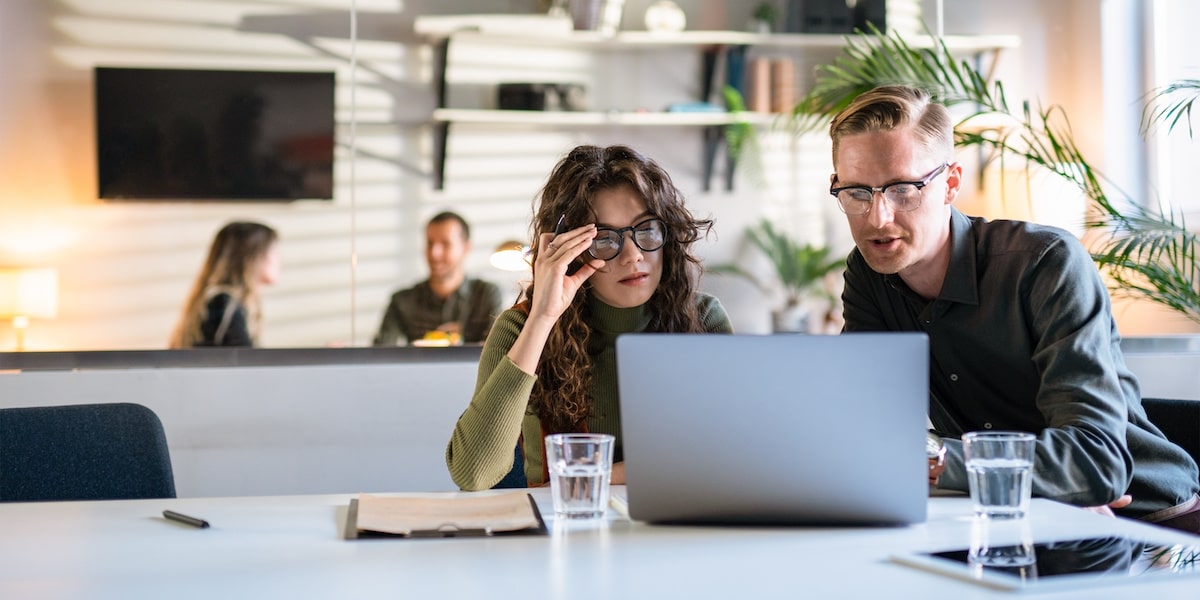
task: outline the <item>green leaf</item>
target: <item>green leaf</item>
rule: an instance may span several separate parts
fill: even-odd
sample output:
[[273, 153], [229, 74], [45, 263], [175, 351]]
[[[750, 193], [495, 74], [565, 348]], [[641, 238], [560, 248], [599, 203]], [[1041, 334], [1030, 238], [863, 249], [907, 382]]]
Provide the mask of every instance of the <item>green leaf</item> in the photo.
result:
[[[1091, 202], [1087, 226], [1101, 235], [1092, 255], [1099, 268], [1109, 274], [1114, 295], [1129, 295], [1162, 304], [1200, 324], [1200, 270], [1196, 263], [1197, 234], [1186, 228], [1182, 214], [1159, 213], [1123, 192], [1090, 164], [1076, 144], [1066, 112], [1058, 106], [1032, 108], [1031, 103], [1009, 104], [1002, 81], [992, 82], [967, 61], [957, 59], [941, 41], [927, 49], [914, 50], [897, 34], [885, 35], [873, 27], [848, 37], [845, 51], [830, 64], [818, 67], [817, 78], [810, 92], [792, 110], [792, 126], [799, 132], [820, 131], [859, 94], [884, 84], [899, 84], [926, 89], [940, 102], [967, 112], [955, 134], [956, 146], [982, 149], [985, 164], [1010, 157], [1026, 164], [1042, 167], [1077, 186]], [[1200, 80], [1182, 80], [1151, 92], [1142, 118], [1144, 132], [1163, 124], [1169, 131], [1186, 124], [1189, 137], [1193, 132], [1191, 114], [1200, 96]], [[973, 119], [985, 115], [1006, 115], [1015, 126], [1007, 131], [976, 131], [962, 128]], [[761, 232], [768, 236], [772, 231], [764, 227]], [[1009, 106], [1021, 106], [1018, 113]]]
[[[773, 267], [775, 278], [774, 285], [783, 293], [788, 304], [800, 303], [804, 295], [820, 288], [826, 276], [845, 267], [845, 259], [841, 257], [830, 257], [831, 251], [828, 247], [816, 247], [809, 244], [801, 244], [786, 233], [777, 229], [769, 219], [764, 219], [746, 230], [747, 238], [753, 246], [767, 258]], [[730, 274], [748, 279], [764, 291], [770, 291], [773, 285], [760, 281], [737, 264], [722, 264], [707, 268], [710, 272]], [[822, 287], [819, 293], [829, 294]]]

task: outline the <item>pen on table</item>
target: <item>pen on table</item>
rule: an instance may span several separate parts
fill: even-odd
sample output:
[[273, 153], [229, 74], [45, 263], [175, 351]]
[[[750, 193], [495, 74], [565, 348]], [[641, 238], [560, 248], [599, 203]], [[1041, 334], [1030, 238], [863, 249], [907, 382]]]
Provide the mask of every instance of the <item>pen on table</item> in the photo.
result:
[[169, 510], [164, 510], [162, 514], [164, 518], [200, 528], [208, 528], [210, 525], [208, 521], [199, 518], [193, 517]]

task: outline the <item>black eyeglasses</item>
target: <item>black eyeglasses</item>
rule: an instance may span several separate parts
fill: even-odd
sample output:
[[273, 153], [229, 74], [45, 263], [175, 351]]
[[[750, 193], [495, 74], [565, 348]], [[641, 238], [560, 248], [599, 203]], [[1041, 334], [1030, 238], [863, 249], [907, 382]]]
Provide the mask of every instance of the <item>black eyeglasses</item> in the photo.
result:
[[875, 193], [879, 192], [890, 209], [894, 212], [906, 212], [914, 210], [919, 207], [923, 198], [921, 190], [949, 166], [950, 162], [945, 162], [919, 181], [904, 181], [890, 183], [880, 187], [856, 186], [831, 187], [830, 192], [837, 200], [840, 208], [845, 214], [854, 216], [865, 215], [870, 211]]
[[660, 249], [665, 245], [666, 237], [666, 228], [662, 221], [656, 218], [651, 218], [629, 227], [619, 228], [597, 227], [597, 234], [587, 251], [590, 256], [597, 259], [608, 261], [617, 257], [622, 250], [626, 232], [632, 232], [631, 238], [636, 247], [645, 252], [652, 252]]

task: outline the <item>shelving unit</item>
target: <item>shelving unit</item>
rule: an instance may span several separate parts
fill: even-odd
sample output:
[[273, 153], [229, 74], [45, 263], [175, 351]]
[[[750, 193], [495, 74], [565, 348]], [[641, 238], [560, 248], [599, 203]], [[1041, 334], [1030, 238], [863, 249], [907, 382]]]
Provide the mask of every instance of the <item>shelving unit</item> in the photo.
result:
[[[641, 31], [627, 31], [608, 36], [595, 32], [574, 31], [559, 35], [518, 35], [465, 30], [425, 39], [435, 49], [433, 75], [438, 107], [433, 113], [434, 139], [433, 186], [441, 190], [445, 182], [446, 151], [451, 125], [455, 123], [515, 126], [588, 127], [630, 126], [635, 127], [698, 127], [704, 129], [705, 186], [711, 177], [717, 147], [723, 139], [724, 128], [733, 124], [768, 125], [778, 120], [781, 115], [760, 113], [608, 111], [573, 112], [470, 109], [447, 107], [447, 74], [449, 50], [452, 43], [481, 43], [511, 47], [575, 48], [600, 51], [622, 49], [693, 46], [713, 58], [733, 47], [748, 47], [821, 51], [838, 50], [847, 46], [847, 36], [831, 34], [766, 34], [732, 31], [687, 31], [675, 33], [657, 33]], [[952, 51], [974, 56], [980, 62], [986, 54], [1018, 46], [1020, 40], [1015, 36], [946, 36], [941, 40]], [[928, 36], [911, 36], [905, 40], [913, 48], [932, 47], [936, 40]], [[708, 60], [705, 77], [711, 77], [712, 60]], [[727, 176], [727, 187], [732, 185], [732, 173]]]

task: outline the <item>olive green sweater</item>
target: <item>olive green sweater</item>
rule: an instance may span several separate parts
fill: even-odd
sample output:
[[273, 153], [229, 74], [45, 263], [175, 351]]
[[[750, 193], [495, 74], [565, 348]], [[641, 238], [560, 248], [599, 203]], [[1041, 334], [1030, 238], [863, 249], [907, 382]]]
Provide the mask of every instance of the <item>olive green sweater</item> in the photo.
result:
[[[527, 479], [531, 486], [543, 484], [543, 452], [541, 426], [537, 416], [528, 411], [528, 402], [537, 377], [521, 370], [506, 356], [526, 322], [526, 313], [510, 308], [499, 316], [487, 338], [480, 358], [476, 388], [470, 404], [458, 420], [447, 448], [446, 460], [453, 481], [464, 490], [490, 489], [512, 469], [514, 446], [522, 434]], [[611, 307], [592, 297], [589, 302], [587, 320], [594, 330], [591, 356], [593, 411], [585, 420], [589, 432], [616, 435], [615, 460], [621, 461], [620, 418], [616, 376], [615, 341], [618, 334], [645, 331], [650, 318], [644, 306], [625, 309]], [[728, 334], [732, 329], [724, 309], [717, 298], [704, 294], [697, 294], [696, 301], [705, 331]]]

